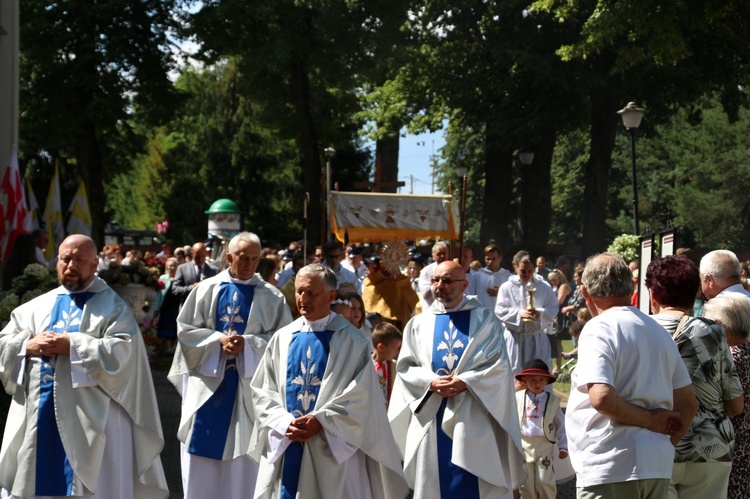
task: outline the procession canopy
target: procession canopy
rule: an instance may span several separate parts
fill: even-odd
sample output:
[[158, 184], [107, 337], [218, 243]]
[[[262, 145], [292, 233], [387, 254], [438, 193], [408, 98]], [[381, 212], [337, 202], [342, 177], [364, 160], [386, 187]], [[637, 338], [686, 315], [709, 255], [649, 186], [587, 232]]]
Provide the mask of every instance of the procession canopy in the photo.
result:
[[331, 230], [340, 241], [344, 242], [346, 236], [350, 242], [371, 242], [428, 239], [450, 240], [458, 237], [459, 206], [450, 196], [438, 195], [417, 195], [374, 193], [331, 192]]

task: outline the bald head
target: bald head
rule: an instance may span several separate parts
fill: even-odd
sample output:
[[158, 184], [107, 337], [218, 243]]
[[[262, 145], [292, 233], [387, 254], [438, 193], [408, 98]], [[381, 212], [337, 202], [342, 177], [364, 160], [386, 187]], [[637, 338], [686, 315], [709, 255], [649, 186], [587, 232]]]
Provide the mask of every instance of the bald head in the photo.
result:
[[58, 262], [56, 267], [60, 283], [68, 290], [73, 292], [85, 289], [94, 279], [98, 262], [96, 245], [92, 239], [83, 235], [71, 235], [63, 241], [59, 248], [58, 258]]
[[205, 245], [201, 242], [196, 242], [192, 247], [192, 255], [194, 263], [199, 267], [203, 266], [207, 255], [207, 251]]
[[437, 300], [441, 302], [446, 309], [453, 308], [460, 304], [464, 297], [464, 293], [468, 286], [464, 269], [460, 264], [452, 261], [445, 261], [437, 266], [434, 272], [432, 285], [433, 293]]

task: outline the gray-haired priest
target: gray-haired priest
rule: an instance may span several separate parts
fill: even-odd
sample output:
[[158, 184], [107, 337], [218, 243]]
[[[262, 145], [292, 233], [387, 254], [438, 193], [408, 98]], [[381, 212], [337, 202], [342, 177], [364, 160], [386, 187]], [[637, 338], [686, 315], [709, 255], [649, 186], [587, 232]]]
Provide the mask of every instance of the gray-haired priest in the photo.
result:
[[177, 319], [179, 345], [168, 377], [183, 397], [182, 413], [177, 437], [182, 443], [182, 476], [185, 499], [215, 497], [225, 499], [252, 497], [258, 465], [247, 457], [254, 418], [250, 383], [271, 336], [277, 329], [291, 322], [291, 315], [281, 293], [255, 273], [260, 258], [261, 242], [255, 234], [244, 232], [233, 237], [228, 246], [227, 258], [230, 268], [202, 281], [191, 291]]
[[59, 496], [82, 496], [105, 499], [164, 498], [169, 494], [159, 456], [164, 443], [153, 384], [144, 343], [132, 312], [121, 298], [95, 275], [98, 260], [96, 244], [87, 236], [74, 235], [64, 240], [59, 249], [57, 272], [62, 286], [18, 307], [12, 314], [10, 324], [0, 332], [0, 377], [7, 393], [13, 396], [0, 455], [0, 496], [19, 498]]
[[276, 333], [270, 342], [252, 384], [257, 419], [252, 442], [252, 457], [260, 462], [255, 498], [356, 499], [401, 499], [408, 493], [396, 445], [389, 427], [381, 388], [371, 361], [371, 345], [352, 324], [329, 309], [336, 295], [337, 278], [331, 269], [319, 264], [311, 264], [301, 269], [296, 276], [296, 302], [302, 317]]

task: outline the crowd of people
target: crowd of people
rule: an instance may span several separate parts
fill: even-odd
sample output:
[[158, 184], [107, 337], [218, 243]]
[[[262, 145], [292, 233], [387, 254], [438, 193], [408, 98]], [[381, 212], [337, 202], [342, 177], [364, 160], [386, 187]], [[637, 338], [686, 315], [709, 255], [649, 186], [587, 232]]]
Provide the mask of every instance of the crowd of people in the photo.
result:
[[[164, 443], [148, 360], [138, 324], [121, 298], [97, 274], [114, 267], [141, 263], [162, 268], [162, 287], [150, 304], [149, 319], [164, 342], [161, 354], [172, 360], [168, 378], [182, 398], [179, 431], [183, 497], [334, 498], [463, 498], [555, 498], [560, 464], [570, 459], [580, 498], [661, 498], [746, 497], [749, 493], [750, 431], [750, 298], [743, 268], [734, 253], [720, 249], [706, 254], [697, 265], [683, 254], [656, 259], [643, 270], [653, 316], [634, 307], [634, 269], [616, 254], [599, 253], [569, 270], [566, 259], [548, 269], [545, 257], [520, 250], [512, 258], [512, 272], [504, 268], [501, 248], [491, 243], [483, 249], [483, 267], [467, 247], [452, 261], [448, 244], [436, 242], [427, 255], [414, 248], [399, 261], [368, 246], [329, 242], [306, 253], [298, 242], [280, 250], [265, 249], [257, 235], [244, 231], [230, 240], [220, 257], [203, 243], [142, 253], [108, 244], [99, 252], [91, 239], [78, 235], [67, 237], [53, 262], [41, 262], [33, 234], [21, 245], [15, 262], [51, 264], [62, 286], [18, 307], [0, 334], [0, 380], [13, 399], [0, 454], [0, 497], [88, 496], [98, 498], [165, 498], [168, 493], [159, 455]], [[568, 405], [552, 389], [565, 359], [576, 359]], [[574, 348], [563, 352], [563, 341], [571, 339]]]

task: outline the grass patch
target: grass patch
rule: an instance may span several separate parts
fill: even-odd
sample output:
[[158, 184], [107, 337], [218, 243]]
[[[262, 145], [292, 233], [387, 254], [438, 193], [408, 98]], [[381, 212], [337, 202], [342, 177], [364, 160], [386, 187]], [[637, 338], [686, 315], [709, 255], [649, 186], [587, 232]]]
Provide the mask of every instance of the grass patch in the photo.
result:
[[[570, 393], [571, 387], [571, 382], [565, 382], [557, 381], [554, 385], [554, 390], [555, 394], [559, 396], [563, 402], [563, 406], [567, 406], [567, 401]], [[572, 340], [563, 340], [562, 343], [564, 352], [568, 352], [574, 348], [574, 344]], [[563, 359], [563, 364], [568, 361], [565, 359]], [[552, 363], [554, 367], [554, 359]], [[567, 369], [566, 372], [570, 372]]]

